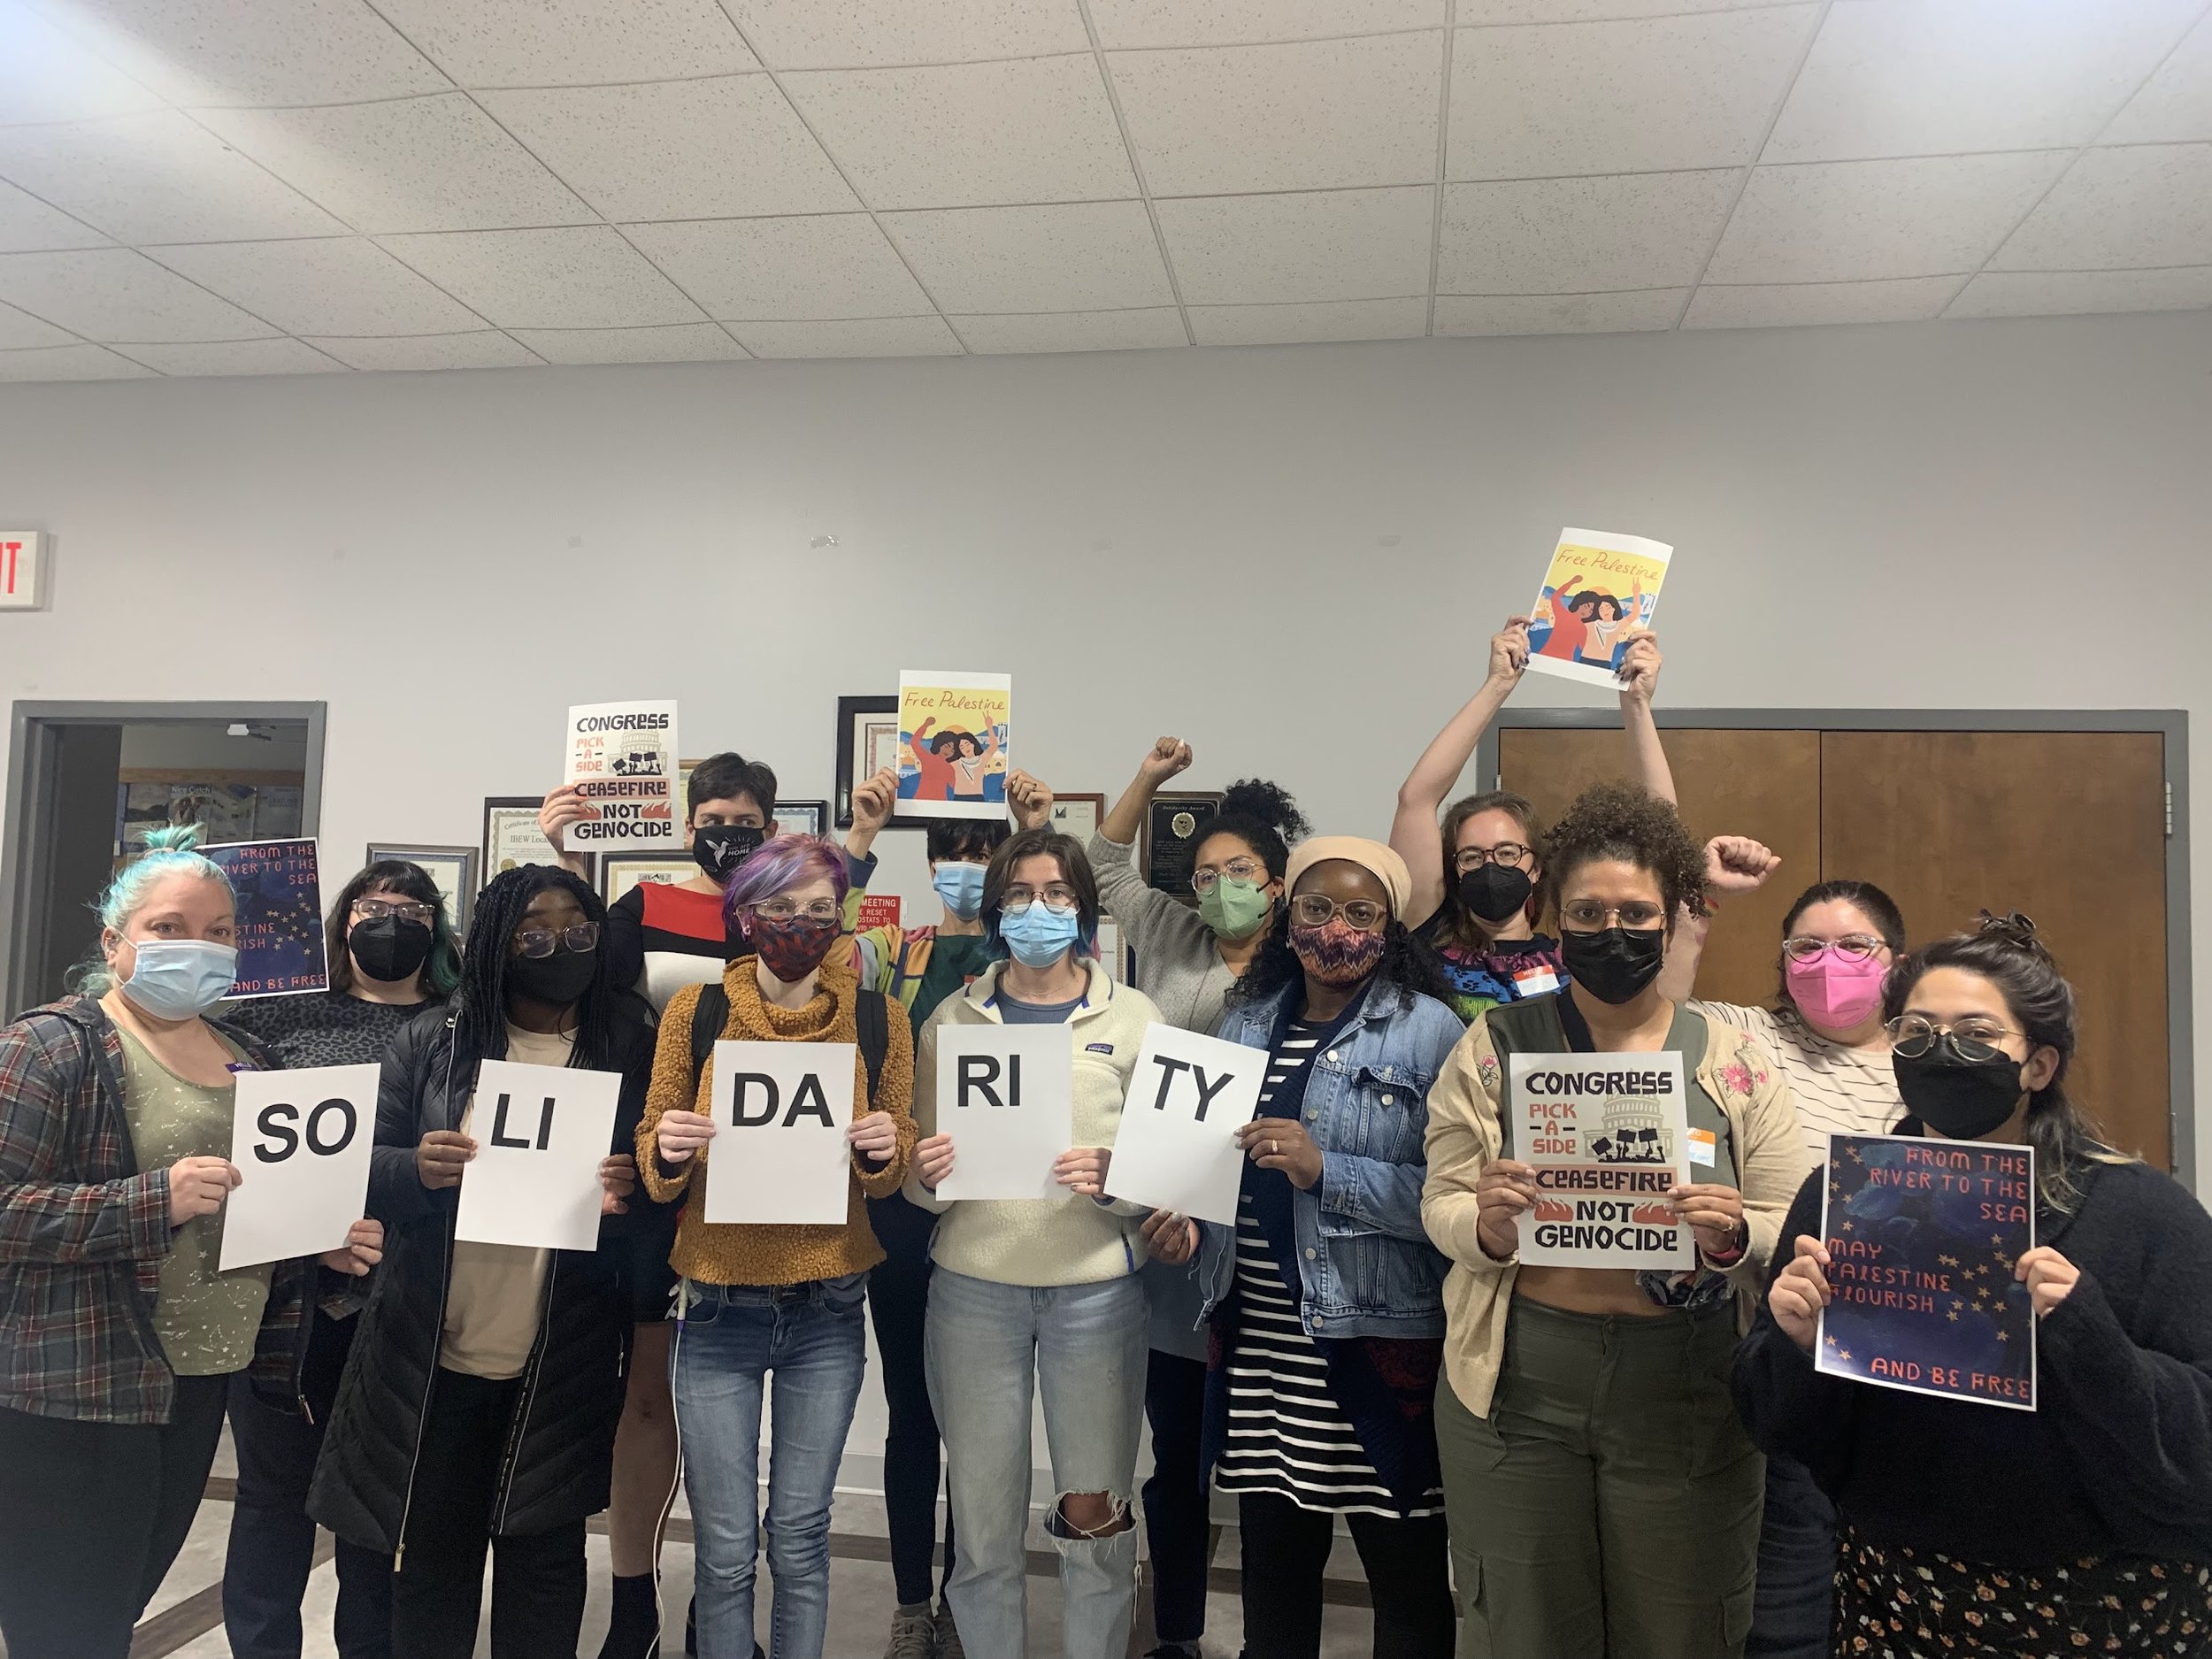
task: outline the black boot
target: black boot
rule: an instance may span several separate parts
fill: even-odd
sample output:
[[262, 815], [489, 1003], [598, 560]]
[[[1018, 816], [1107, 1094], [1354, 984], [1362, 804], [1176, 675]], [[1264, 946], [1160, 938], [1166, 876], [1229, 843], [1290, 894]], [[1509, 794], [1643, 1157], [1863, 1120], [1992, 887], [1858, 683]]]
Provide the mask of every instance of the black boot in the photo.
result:
[[648, 1659], [654, 1651], [658, 1634], [658, 1612], [656, 1584], [652, 1573], [633, 1577], [616, 1576], [613, 1579], [610, 1626], [598, 1659]]

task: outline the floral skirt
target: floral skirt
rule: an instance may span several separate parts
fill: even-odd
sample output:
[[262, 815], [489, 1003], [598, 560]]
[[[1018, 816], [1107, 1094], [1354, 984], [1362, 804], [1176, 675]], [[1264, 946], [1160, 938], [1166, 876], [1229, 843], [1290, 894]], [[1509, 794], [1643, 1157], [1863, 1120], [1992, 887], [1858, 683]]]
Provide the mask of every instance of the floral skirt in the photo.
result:
[[1926, 1655], [1963, 1655], [1972, 1659], [2039, 1659], [2065, 1655], [2192, 1655], [2212, 1650], [2212, 1568], [2134, 1556], [2089, 1558], [2047, 1567], [2013, 1569], [1963, 1561], [1904, 1545], [1870, 1542], [1845, 1525], [1837, 1588], [1835, 1654], [1855, 1659], [1923, 1659]]

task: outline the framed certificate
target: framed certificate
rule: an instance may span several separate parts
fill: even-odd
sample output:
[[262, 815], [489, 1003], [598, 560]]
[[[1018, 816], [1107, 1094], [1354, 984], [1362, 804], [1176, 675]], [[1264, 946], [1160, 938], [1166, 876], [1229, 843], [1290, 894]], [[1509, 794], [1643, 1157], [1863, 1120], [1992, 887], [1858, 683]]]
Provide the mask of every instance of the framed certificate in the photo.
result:
[[1060, 794], [1056, 792], [1048, 822], [1053, 830], [1066, 833], [1086, 843], [1097, 830], [1106, 812], [1105, 795], [1099, 794]]
[[1141, 849], [1147, 885], [1194, 907], [1198, 899], [1192, 887], [1197, 847], [1208, 825], [1219, 813], [1220, 792], [1180, 791], [1158, 793], [1148, 809]]
[[598, 887], [603, 901], [610, 906], [633, 888], [645, 883], [673, 885], [700, 874], [700, 867], [690, 856], [635, 851], [606, 853], [599, 856]]
[[365, 863], [372, 864], [385, 860], [403, 860], [419, 865], [435, 882], [442, 898], [449, 926], [457, 942], [465, 941], [480, 885], [477, 879], [480, 854], [479, 848], [373, 841], [366, 849]]
[[772, 814], [779, 833], [801, 833], [818, 836], [826, 833], [828, 817], [828, 803], [825, 801], [779, 801], [774, 803]]
[[[899, 696], [840, 696], [836, 740], [834, 824], [840, 829], [852, 827], [852, 791], [860, 782], [886, 766], [896, 769], [900, 764]], [[914, 828], [915, 821], [910, 818], [902, 826]], [[892, 826], [901, 826], [895, 818]]]
[[[483, 859], [483, 880], [486, 885], [503, 872], [530, 864], [557, 865], [561, 857], [541, 832], [537, 820], [542, 797], [522, 796], [518, 797], [487, 797], [484, 802]], [[592, 880], [593, 855], [582, 854], [586, 881]]]

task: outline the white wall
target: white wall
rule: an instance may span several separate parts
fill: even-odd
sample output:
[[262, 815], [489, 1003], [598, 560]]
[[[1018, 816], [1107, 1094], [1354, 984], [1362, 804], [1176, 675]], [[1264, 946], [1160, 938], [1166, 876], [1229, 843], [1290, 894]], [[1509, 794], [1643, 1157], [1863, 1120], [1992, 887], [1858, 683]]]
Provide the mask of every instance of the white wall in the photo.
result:
[[[793, 798], [830, 793], [836, 695], [892, 690], [902, 664], [1004, 669], [1018, 682], [1020, 762], [1067, 790], [1118, 791], [1156, 733], [1189, 737], [1201, 785], [1255, 772], [1290, 784], [1324, 829], [1381, 833], [1409, 759], [1481, 677], [1486, 635], [1530, 593], [1556, 530], [1566, 522], [1657, 536], [1679, 549], [1659, 619], [1670, 659], [1663, 698], [1678, 705], [2189, 709], [2196, 776], [2212, 779], [2212, 680], [2199, 615], [2212, 518], [2212, 314], [1012, 358], [717, 365], [0, 388], [0, 523], [55, 534], [52, 611], [0, 617], [0, 697], [324, 699], [330, 704], [323, 825], [328, 843], [474, 841], [482, 795], [539, 791], [555, 778], [564, 705], [624, 695], [679, 696], [687, 752], [734, 743], [772, 762]], [[928, 896], [916, 836], [889, 835], [887, 881], [916, 905]], [[2212, 975], [2197, 982], [2198, 1093], [2212, 1101]], [[2212, 839], [2193, 849], [2196, 930], [2212, 932]], [[1577, 690], [1531, 681], [1522, 702], [1574, 701]], [[2197, 1137], [2212, 1191], [2212, 1131]]]

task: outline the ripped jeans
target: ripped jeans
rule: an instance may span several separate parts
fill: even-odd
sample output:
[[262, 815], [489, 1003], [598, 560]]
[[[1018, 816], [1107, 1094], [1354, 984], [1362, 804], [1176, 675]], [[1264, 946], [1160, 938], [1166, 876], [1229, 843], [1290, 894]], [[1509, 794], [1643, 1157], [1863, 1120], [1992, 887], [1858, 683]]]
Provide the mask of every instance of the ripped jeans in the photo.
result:
[[990, 1659], [1016, 1659], [1026, 1651], [1025, 1539], [1030, 1512], [1032, 1398], [1040, 1385], [1056, 1494], [1110, 1494], [1121, 1531], [1087, 1537], [1066, 1525], [1056, 1506], [1045, 1526], [1060, 1553], [1065, 1659], [1123, 1659], [1131, 1634], [1138, 1540], [1131, 1509], [1148, 1357], [1146, 1303], [1138, 1278], [1049, 1288], [1002, 1285], [939, 1268], [933, 1278], [925, 1340], [930, 1390], [946, 1448], [950, 1502], [961, 1549], [947, 1593], [966, 1651]]

